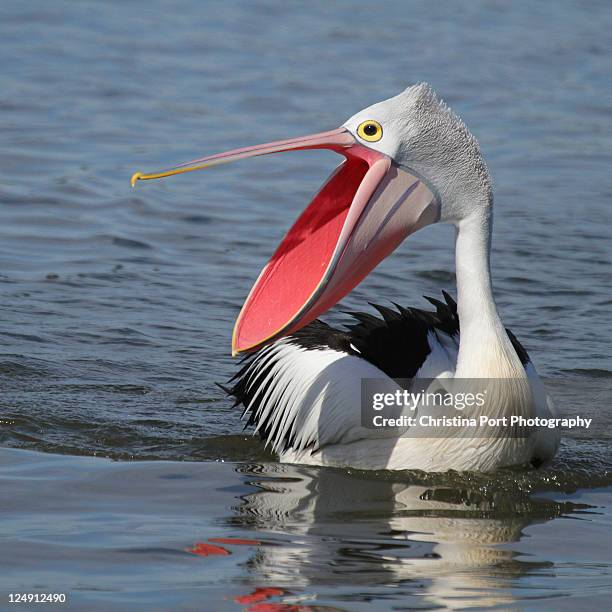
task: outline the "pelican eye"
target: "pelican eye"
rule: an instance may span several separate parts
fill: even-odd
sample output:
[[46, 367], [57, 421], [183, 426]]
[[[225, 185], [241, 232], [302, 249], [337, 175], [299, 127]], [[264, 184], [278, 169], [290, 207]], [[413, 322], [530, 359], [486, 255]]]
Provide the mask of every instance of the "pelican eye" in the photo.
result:
[[382, 137], [383, 132], [382, 127], [377, 121], [371, 120], [367, 120], [360, 124], [357, 130], [359, 137], [368, 142], [375, 142], [379, 141]]

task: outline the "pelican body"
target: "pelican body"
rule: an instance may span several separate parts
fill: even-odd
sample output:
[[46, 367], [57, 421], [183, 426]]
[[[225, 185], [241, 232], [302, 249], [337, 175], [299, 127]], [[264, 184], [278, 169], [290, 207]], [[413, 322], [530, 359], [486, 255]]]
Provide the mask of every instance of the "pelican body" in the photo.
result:
[[[243, 415], [283, 462], [367, 469], [471, 470], [486, 471], [512, 466], [539, 466], [553, 459], [560, 440], [556, 429], [531, 428], [527, 431], [453, 428], [434, 434], [418, 421], [406, 428], [371, 428], [362, 419], [362, 382], [375, 379], [385, 392], [409, 388], [426, 379], [448, 388], [459, 381], [491, 381], [490, 393], [484, 405], [470, 411], [469, 416], [502, 419], [554, 416], [554, 410], [526, 350], [502, 324], [493, 296], [490, 263], [493, 196], [489, 173], [477, 143], [461, 120], [440, 100], [427, 84], [419, 84], [357, 113], [336, 130], [220, 153], [152, 174], [135, 173], [131, 182], [165, 177], [249, 157], [293, 150], [331, 149], [345, 158], [292, 226], [253, 286], [236, 321], [232, 341], [232, 354], [245, 353], [243, 364], [226, 391], [245, 407]], [[376, 306], [379, 316], [357, 312], [345, 329], [335, 329], [317, 319], [357, 285], [409, 235], [435, 223], [450, 223], [456, 227], [455, 259], [457, 286], [457, 302], [444, 292], [442, 300], [427, 298], [435, 309]], [[425, 406], [411, 407], [413, 415], [426, 413]]]

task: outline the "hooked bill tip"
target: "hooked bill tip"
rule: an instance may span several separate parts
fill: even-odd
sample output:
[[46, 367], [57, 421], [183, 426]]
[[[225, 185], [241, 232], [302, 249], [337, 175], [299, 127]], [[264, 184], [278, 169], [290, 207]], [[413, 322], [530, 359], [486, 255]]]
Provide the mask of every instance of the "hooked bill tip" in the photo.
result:
[[131, 183], [132, 188], [134, 187], [136, 182], [142, 177], [142, 173], [140, 172], [135, 172], [132, 176], [130, 181]]

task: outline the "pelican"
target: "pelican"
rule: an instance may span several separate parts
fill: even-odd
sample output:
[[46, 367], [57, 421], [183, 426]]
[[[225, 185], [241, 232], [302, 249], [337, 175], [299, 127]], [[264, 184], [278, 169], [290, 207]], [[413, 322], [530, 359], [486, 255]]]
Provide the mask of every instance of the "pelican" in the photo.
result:
[[[477, 142], [464, 124], [425, 82], [356, 113], [338, 129], [229, 151], [197, 159], [157, 173], [135, 173], [131, 181], [158, 179], [255, 156], [306, 149], [329, 149], [345, 157], [290, 229], [254, 284], [236, 321], [232, 339], [232, 354], [245, 353], [243, 364], [227, 390], [244, 409], [243, 415], [278, 456], [281, 462], [366, 469], [445, 471], [450, 469], [484, 471], [513, 466], [539, 466], [553, 459], [559, 444], [558, 430], [538, 426], [524, 429], [502, 425], [504, 419], [554, 416], [553, 406], [525, 349], [502, 323], [493, 295], [490, 268], [493, 195], [490, 176]], [[427, 298], [436, 310], [375, 306], [380, 316], [357, 312], [345, 329], [336, 329], [317, 319], [354, 288], [408, 236], [436, 222], [455, 225], [456, 302], [445, 292], [442, 300]], [[456, 381], [494, 381], [484, 405], [461, 413], [476, 418], [476, 427], [450, 426], [435, 433], [420, 417], [428, 412], [422, 403], [409, 407], [416, 421], [401, 427], [374, 427], [362, 417], [363, 381], [374, 380], [385, 393], [408, 389], [413, 382], [428, 379], [446, 389]], [[491, 429], [479, 420], [482, 415], [498, 425]]]

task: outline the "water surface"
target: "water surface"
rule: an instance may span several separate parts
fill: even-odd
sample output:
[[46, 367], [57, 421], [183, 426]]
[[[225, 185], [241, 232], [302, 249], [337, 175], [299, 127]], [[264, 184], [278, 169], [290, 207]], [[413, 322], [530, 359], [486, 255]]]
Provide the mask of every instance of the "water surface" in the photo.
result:
[[[181, 2], [44, 2], [8, 0], [0, 10], [0, 51], [6, 60], [0, 78], [0, 445], [31, 451], [149, 461], [132, 464], [4, 451], [2, 458], [4, 547], [2, 589], [67, 588], [81, 607], [131, 606], [240, 608], [231, 598], [266, 585], [291, 592], [270, 600], [292, 606], [300, 598], [346, 610], [450, 606], [553, 606], [597, 605], [610, 595], [610, 394], [612, 166], [612, 80], [612, 12], [607, 3], [380, 3]], [[566, 432], [557, 461], [545, 471], [490, 477], [449, 476], [440, 481], [413, 475], [361, 475], [276, 466], [260, 444], [243, 433], [238, 414], [214, 382], [225, 380], [237, 370], [229, 352], [232, 324], [256, 276], [287, 229], [338, 161], [330, 152], [304, 152], [260, 159], [129, 189], [133, 171], [153, 169], [233, 147], [334, 128], [358, 110], [423, 79], [429, 82], [466, 121], [480, 142], [495, 182], [494, 283], [501, 314], [529, 351], [562, 413], [595, 418], [592, 431]], [[326, 319], [341, 323], [343, 308], [367, 308], [368, 300], [425, 306], [422, 296], [455, 290], [451, 228], [434, 226], [412, 237]], [[219, 534], [268, 539], [274, 544], [231, 549], [232, 555], [202, 558], [184, 549]]]
[[609, 595], [611, 572], [608, 541], [612, 518], [606, 508], [612, 488], [563, 493], [567, 480], [563, 474], [542, 475], [500, 474], [496, 476], [374, 473], [298, 467], [271, 463], [118, 462], [86, 457], [64, 457], [7, 449], [0, 452], [3, 498], [3, 558], [0, 591], [47, 591], [67, 593], [69, 605], [76, 609], [166, 609], [280, 611], [467, 608], [580, 609], [587, 603], [605, 608]]

